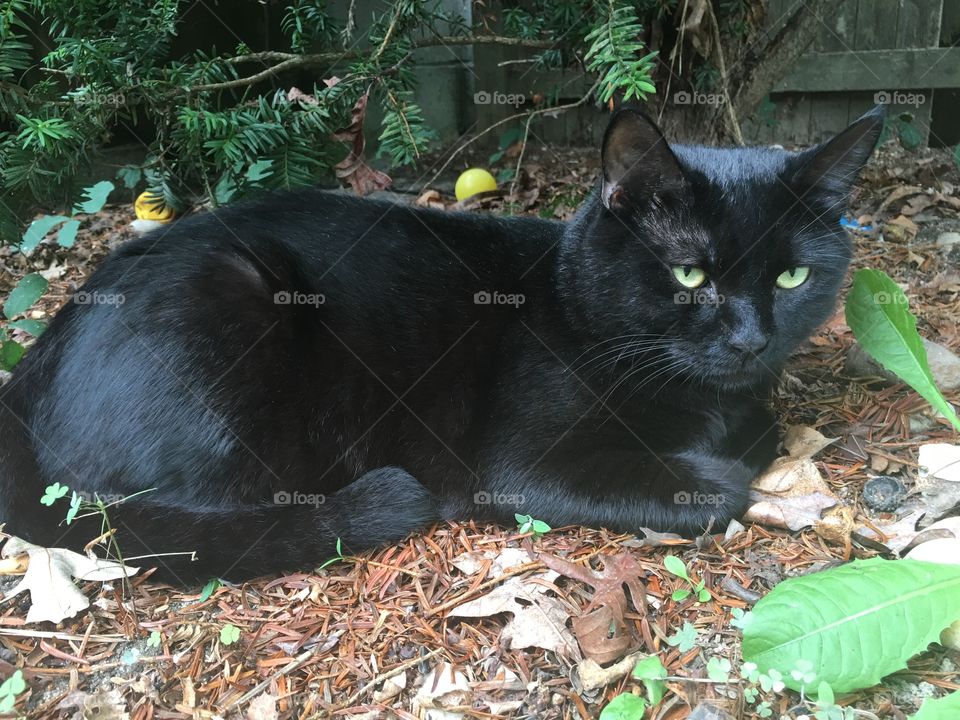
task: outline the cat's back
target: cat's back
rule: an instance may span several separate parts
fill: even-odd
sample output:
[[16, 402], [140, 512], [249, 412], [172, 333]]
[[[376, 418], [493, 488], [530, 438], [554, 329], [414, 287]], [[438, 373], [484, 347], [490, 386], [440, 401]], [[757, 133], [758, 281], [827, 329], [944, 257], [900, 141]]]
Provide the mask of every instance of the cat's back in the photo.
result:
[[459, 245], [469, 241], [485, 243], [513, 240], [534, 244], [554, 239], [562, 229], [562, 223], [529, 217], [506, 217], [497, 215], [417, 207], [410, 199], [362, 198], [347, 193], [318, 189], [302, 189], [264, 193], [251, 200], [190, 216], [124, 246], [128, 253], [137, 253], [162, 241], [166, 248], [181, 242], [240, 239], [258, 243], [269, 241], [290, 245], [316, 245], [320, 240], [340, 244], [366, 237], [385, 242], [437, 232], [450, 235], [447, 239]]

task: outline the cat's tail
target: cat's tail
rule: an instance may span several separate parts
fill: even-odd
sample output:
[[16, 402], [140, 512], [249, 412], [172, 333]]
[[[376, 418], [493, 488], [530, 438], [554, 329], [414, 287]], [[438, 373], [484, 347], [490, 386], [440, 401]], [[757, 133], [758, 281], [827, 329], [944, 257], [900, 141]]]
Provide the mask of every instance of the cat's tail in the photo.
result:
[[[190, 585], [216, 577], [231, 580], [242, 580], [283, 570], [312, 569], [336, 554], [339, 539], [343, 552], [356, 552], [400, 539], [440, 518], [431, 494], [409, 474], [400, 468], [386, 467], [368, 473], [331, 496], [295, 496], [279, 492], [273, 503], [254, 506], [199, 507], [165, 501], [149, 493], [128, 499], [108, 497], [100, 499], [111, 504], [105, 513], [125, 563], [143, 568], [157, 567], [155, 577], [178, 585]], [[39, 470], [26, 428], [9, 406], [0, 403], [0, 522], [6, 522], [5, 531], [35, 544], [79, 550], [103, 532], [104, 519], [99, 513], [65, 524], [69, 495], [47, 506], [40, 502], [47, 485], [52, 484]], [[70, 477], [60, 479], [61, 484], [70, 485]]]

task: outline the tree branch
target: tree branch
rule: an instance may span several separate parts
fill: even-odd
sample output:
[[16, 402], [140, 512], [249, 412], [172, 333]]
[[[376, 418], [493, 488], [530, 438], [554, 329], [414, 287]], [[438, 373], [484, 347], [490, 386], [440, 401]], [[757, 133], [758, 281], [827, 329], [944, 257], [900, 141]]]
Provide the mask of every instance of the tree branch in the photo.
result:
[[763, 99], [779, 79], [785, 76], [799, 56], [804, 53], [824, 26], [821, 18], [830, 10], [839, 6], [838, 0], [805, 0], [775, 36], [760, 49], [759, 55], [752, 58], [752, 62], [746, 63], [747, 70], [734, 85], [740, 88], [734, 99], [735, 108], [739, 117], [751, 117]]
[[[277, 64], [253, 75], [219, 83], [214, 83], [196, 86], [189, 89], [189, 93], [226, 90], [250, 85], [267, 79], [281, 72], [303, 67], [316, 66], [328, 66], [344, 60], [350, 60], [362, 57], [367, 53], [360, 51], [299, 54], [271, 51], [265, 51], [228, 58], [226, 62], [233, 64], [252, 62], [277, 62]], [[556, 45], [556, 41], [542, 40], [533, 40], [494, 35], [467, 35], [463, 36], [436, 36], [413, 42], [413, 49], [442, 46], [458, 46], [491, 44], [539, 49], [549, 49]]]

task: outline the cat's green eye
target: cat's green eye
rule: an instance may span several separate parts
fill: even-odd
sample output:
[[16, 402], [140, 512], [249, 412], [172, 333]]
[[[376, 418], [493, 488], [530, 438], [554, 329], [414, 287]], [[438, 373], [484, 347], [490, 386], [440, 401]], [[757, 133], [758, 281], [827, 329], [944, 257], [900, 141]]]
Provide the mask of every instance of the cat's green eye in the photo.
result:
[[810, 271], [809, 267], [803, 266], [792, 268], [780, 274], [777, 278], [776, 283], [778, 287], [786, 289], [792, 289], [801, 285], [807, 280]]
[[687, 265], [681, 266], [672, 266], [672, 273], [679, 283], [685, 287], [692, 289], [700, 287], [706, 279], [706, 274], [701, 268]]

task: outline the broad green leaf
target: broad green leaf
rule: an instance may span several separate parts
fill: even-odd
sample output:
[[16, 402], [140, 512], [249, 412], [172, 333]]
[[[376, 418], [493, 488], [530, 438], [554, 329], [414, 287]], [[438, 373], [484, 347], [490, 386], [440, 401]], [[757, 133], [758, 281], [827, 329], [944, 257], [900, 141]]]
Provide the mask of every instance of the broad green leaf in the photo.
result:
[[925, 349], [916, 328], [916, 319], [909, 310], [906, 296], [893, 280], [880, 270], [862, 269], [855, 274], [852, 288], [847, 298], [845, 311], [847, 324], [851, 327], [860, 345], [885, 368], [903, 380], [960, 429], [960, 419], [937, 388], [928, 363]]
[[12, 318], [23, 313], [41, 297], [48, 287], [48, 281], [37, 273], [32, 273], [23, 277], [8, 297], [3, 307], [4, 315], [8, 318]]
[[666, 692], [667, 687], [663, 679], [667, 677], [668, 673], [658, 656], [652, 655], [638, 661], [632, 672], [633, 677], [642, 681], [646, 687], [649, 701], [653, 705], [659, 704]]
[[800, 684], [789, 674], [799, 660], [811, 661], [817, 681], [829, 683], [834, 692], [843, 693], [875, 685], [885, 676], [906, 667], [906, 661], [937, 640], [942, 629], [960, 617], [960, 566], [905, 560], [889, 561], [873, 558], [780, 583], [754, 607], [743, 637], [743, 658], [771, 676], [778, 671], [787, 685], [798, 691]]
[[664, 559], [664, 565], [667, 570], [674, 575], [687, 580], [690, 579], [685, 565], [681, 559], [672, 555], [667, 555]]
[[960, 691], [956, 691], [948, 695], [937, 699], [928, 699], [924, 701], [920, 709], [915, 715], [911, 716], [909, 720], [956, 720], [960, 715]]
[[75, 210], [77, 212], [92, 214], [100, 211], [106, 203], [108, 197], [114, 188], [114, 183], [105, 180], [99, 182], [94, 185], [84, 189], [83, 193], [86, 199], [79, 204]]
[[0, 343], [0, 369], [11, 371], [22, 358], [25, 352], [23, 346], [13, 340], [9, 340]]
[[201, 603], [206, 602], [221, 585], [219, 579], [213, 578], [206, 583], [203, 588], [199, 597], [198, 602]]
[[46, 328], [46, 323], [37, 320], [27, 319], [20, 319], [22, 320], [13, 321], [8, 324], [8, 327], [18, 329], [28, 333], [38, 338]]
[[25, 253], [28, 253], [35, 249], [47, 234], [59, 224], [68, 220], [67, 216], [55, 215], [45, 215], [33, 221], [24, 234], [20, 246], [20, 250]]
[[77, 232], [80, 226], [80, 221], [72, 219], [65, 222], [58, 233], [57, 237], [57, 241], [60, 246], [69, 248], [74, 244]]
[[611, 702], [606, 705], [600, 715], [600, 720], [642, 720], [643, 715], [646, 707], [646, 703], [643, 698], [629, 693], [624, 693], [614, 698]]

